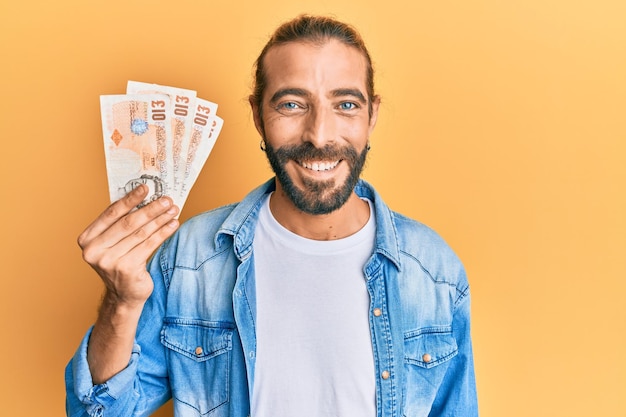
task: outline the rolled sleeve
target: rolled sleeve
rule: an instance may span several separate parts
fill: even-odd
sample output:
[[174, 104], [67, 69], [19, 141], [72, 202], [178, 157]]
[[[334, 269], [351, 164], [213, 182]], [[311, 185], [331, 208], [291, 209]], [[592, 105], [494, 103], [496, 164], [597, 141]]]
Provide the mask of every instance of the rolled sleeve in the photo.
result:
[[103, 384], [94, 385], [87, 358], [87, 348], [93, 327], [86, 334], [74, 356], [66, 368], [67, 416], [81, 416], [86, 415], [94, 417], [104, 416], [105, 410], [109, 410], [131, 402], [131, 397], [136, 395], [133, 388], [141, 352], [140, 346], [135, 343], [128, 366]]

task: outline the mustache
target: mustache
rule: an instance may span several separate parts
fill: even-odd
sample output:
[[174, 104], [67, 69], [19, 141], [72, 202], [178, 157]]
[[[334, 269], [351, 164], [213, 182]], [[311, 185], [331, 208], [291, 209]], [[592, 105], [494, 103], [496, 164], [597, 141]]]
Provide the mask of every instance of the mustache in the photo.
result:
[[336, 160], [346, 160], [353, 162], [357, 160], [359, 156], [356, 150], [350, 146], [340, 147], [332, 144], [328, 144], [321, 148], [316, 147], [310, 143], [308, 142], [302, 144], [285, 146], [275, 149], [270, 146], [272, 145], [267, 144], [267, 150], [274, 153], [281, 161], [294, 160], [298, 161], [319, 160], [329, 161]]

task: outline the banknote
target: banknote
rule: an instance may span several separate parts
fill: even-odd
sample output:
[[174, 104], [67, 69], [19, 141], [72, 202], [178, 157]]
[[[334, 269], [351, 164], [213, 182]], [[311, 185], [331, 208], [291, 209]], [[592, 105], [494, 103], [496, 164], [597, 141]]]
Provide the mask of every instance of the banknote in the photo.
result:
[[162, 94], [142, 94], [140, 95], [104, 95], [100, 97], [103, 135], [110, 197], [112, 202], [118, 200], [131, 190], [141, 184], [146, 184], [149, 188], [149, 196], [139, 205], [144, 205], [163, 195], [171, 195], [171, 176], [172, 166], [167, 158], [166, 147], [167, 140], [171, 135], [171, 125], [167, 111], [170, 105], [170, 97]]
[[195, 105], [196, 91], [174, 87], [135, 81], [128, 81], [127, 86], [127, 94], [167, 94], [170, 98], [170, 105], [168, 111], [171, 123], [172, 140], [167, 142], [168, 147], [167, 154], [171, 159], [173, 165], [172, 186], [172, 194], [179, 194], [181, 186], [181, 179], [183, 175], [182, 168], [184, 167], [185, 155], [189, 143], [193, 117], [193, 110]]
[[216, 113], [218, 107], [216, 103], [196, 97], [196, 91], [135, 81], [128, 81], [126, 95], [104, 95], [100, 97], [103, 134], [110, 198], [113, 203], [141, 183], [149, 187], [149, 194], [139, 207], [167, 194], [181, 210], [212, 149], [222, 129], [223, 121]]
[[184, 175], [182, 179], [182, 187], [180, 191], [180, 197], [185, 202], [191, 188], [197, 179], [203, 167], [204, 163], [210, 154], [221, 131], [223, 124], [223, 120], [214, 113], [218, 105], [202, 99], [197, 99], [194, 114], [193, 125], [188, 149], [186, 157]]

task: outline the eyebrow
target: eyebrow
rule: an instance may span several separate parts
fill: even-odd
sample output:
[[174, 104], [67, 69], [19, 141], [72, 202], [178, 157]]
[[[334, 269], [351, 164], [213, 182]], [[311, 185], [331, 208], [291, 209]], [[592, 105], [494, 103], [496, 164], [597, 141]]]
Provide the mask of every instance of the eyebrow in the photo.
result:
[[270, 100], [270, 103], [275, 103], [283, 97], [287, 95], [292, 95], [302, 97], [306, 97], [311, 96], [309, 92], [303, 89], [297, 88], [287, 88], [276, 91]]
[[367, 102], [364, 96], [360, 90], [356, 89], [348, 88], [344, 88], [346, 89], [337, 89], [332, 91], [332, 95], [333, 97], [337, 97], [350, 96], [355, 98], [359, 101], [364, 104]]
[[[270, 99], [270, 103], [274, 104], [283, 97], [288, 95], [292, 95], [300, 97], [308, 97], [311, 95], [307, 90], [299, 88], [284, 88], [276, 91]], [[352, 88], [341, 88], [332, 91], [331, 93], [333, 97], [339, 97], [350, 96], [355, 98], [359, 101], [364, 104], [368, 101], [360, 90]]]

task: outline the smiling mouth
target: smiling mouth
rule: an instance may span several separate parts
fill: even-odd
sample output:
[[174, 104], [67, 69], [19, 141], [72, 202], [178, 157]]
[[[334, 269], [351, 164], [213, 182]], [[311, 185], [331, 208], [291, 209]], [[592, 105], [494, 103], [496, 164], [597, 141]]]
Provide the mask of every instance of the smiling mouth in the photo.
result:
[[310, 162], [298, 161], [299, 165], [307, 169], [318, 172], [327, 171], [334, 169], [342, 160], [338, 160], [336, 161], [320, 161]]

